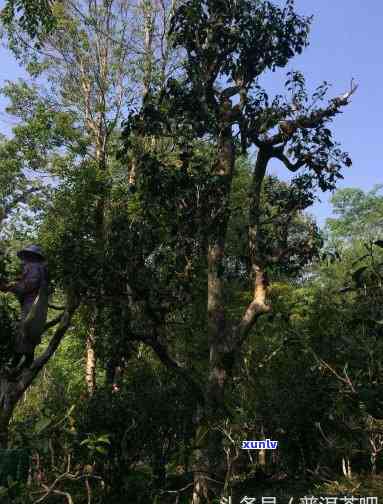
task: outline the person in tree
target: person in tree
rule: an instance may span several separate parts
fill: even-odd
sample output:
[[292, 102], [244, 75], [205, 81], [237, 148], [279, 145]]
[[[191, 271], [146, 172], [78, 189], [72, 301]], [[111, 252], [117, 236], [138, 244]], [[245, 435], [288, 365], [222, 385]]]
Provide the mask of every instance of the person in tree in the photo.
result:
[[[0, 290], [4, 292], [11, 292], [16, 296], [21, 306], [21, 319], [18, 328], [14, 348], [15, 355], [11, 363], [11, 367], [23, 366], [28, 367], [31, 365], [34, 359], [34, 352], [35, 348], [41, 341], [41, 335], [33, 338], [29, 332], [25, 330], [25, 322], [40, 291], [43, 284], [47, 285], [48, 279], [47, 268], [44, 255], [41, 249], [38, 245], [30, 245], [16, 253], [22, 262], [22, 276], [14, 283], [0, 285]], [[25, 358], [22, 364], [23, 357]]]

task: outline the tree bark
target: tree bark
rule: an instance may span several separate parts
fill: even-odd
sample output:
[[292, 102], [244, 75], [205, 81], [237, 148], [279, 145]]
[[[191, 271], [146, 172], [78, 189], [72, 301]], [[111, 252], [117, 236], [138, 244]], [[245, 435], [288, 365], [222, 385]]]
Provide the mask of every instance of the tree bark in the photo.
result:
[[92, 317], [92, 323], [90, 327], [86, 336], [86, 344], [85, 367], [85, 378], [88, 394], [91, 397], [94, 393], [96, 389], [96, 362], [95, 341], [95, 337], [96, 325], [95, 317]]
[[254, 298], [247, 308], [241, 320], [236, 325], [226, 318], [224, 299], [223, 263], [227, 228], [229, 217], [229, 201], [235, 156], [230, 127], [222, 130], [219, 142], [219, 151], [215, 174], [222, 177], [215, 193], [213, 209], [220, 216], [214, 220], [208, 243], [208, 340], [210, 354], [208, 375], [205, 391], [205, 409], [199, 416], [200, 425], [209, 429], [202, 441], [197, 439], [198, 448], [196, 456], [193, 499], [192, 504], [200, 504], [208, 502], [215, 486], [220, 488], [219, 492], [222, 497], [223, 481], [226, 473], [224, 452], [222, 444], [223, 436], [217, 427], [230, 416], [225, 406], [225, 391], [231, 382], [231, 371], [235, 358], [240, 357], [241, 346], [250, 332], [258, 317], [270, 311], [270, 308], [266, 301], [267, 289], [267, 281], [262, 258], [260, 229], [261, 197], [262, 186], [270, 154], [268, 149], [260, 150], [256, 162], [250, 194], [249, 233], [249, 245], [251, 261], [251, 286]]
[[0, 376], [0, 449], [6, 449], [8, 445], [8, 437], [9, 423], [16, 405], [17, 401], [12, 385], [13, 385], [6, 376]]
[[[208, 431], [201, 441], [202, 445], [196, 453], [193, 499], [193, 504], [200, 504], [204, 502], [209, 502], [209, 491], [212, 487], [212, 480], [223, 481], [225, 470], [222, 464], [225, 458], [222, 448], [222, 435], [220, 431], [214, 428], [227, 417], [227, 412], [225, 406], [225, 386], [228, 378], [229, 366], [226, 358], [231, 349], [230, 339], [231, 335], [226, 319], [224, 300], [224, 279], [223, 281], [225, 244], [228, 223], [230, 215], [229, 210], [231, 185], [234, 169], [235, 156], [231, 126], [223, 122], [218, 141], [218, 154], [213, 175], [218, 177], [216, 189], [212, 196], [211, 209], [212, 213], [210, 233], [208, 240], [207, 260], [208, 272], [208, 287], [207, 302], [208, 308], [207, 323], [209, 354], [209, 367], [205, 390], [205, 404], [204, 411], [198, 414], [199, 420], [203, 422], [205, 429], [207, 423]], [[228, 105], [225, 101], [222, 105], [222, 117], [225, 118], [225, 110]]]

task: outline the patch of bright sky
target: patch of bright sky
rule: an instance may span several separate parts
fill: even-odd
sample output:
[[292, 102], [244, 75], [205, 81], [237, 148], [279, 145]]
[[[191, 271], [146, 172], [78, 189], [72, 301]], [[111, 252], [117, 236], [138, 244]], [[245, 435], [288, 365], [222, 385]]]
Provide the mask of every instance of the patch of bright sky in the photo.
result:
[[[349, 90], [351, 79], [355, 79], [359, 87], [349, 106], [344, 108], [344, 113], [335, 118], [332, 127], [336, 140], [340, 141], [343, 149], [349, 152], [354, 164], [343, 172], [344, 180], [339, 182], [338, 187], [357, 187], [368, 191], [375, 185], [383, 182], [381, 171], [381, 153], [383, 112], [382, 101], [381, 82], [383, 78], [383, 32], [381, 23], [383, 18], [383, 1], [343, 0], [296, 0], [296, 9], [301, 14], [314, 16], [310, 38], [310, 45], [301, 56], [296, 58], [282, 71], [269, 74], [262, 82], [271, 94], [283, 91], [286, 72], [290, 70], [301, 70], [305, 75], [309, 89], [313, 89], [324, 80], [331, 82], [330, 95], [337, 96]], [[13, 80], [26, 75], [6, 48], [0, 48], [0, 86], [7, 80]], [[310, 211], [321, 225], [331, 214], [330, 193], [319, 194], [321, 202], [316, 203]], [[9, 134], [14, 123], [5, 112], [6, 100], [0, 96], [0, 132]], [[286, 169], [277, 162], [271, 166], [271, 172], [286, 179]], [[0, 0], [0, 9], [4, 2]]]
[[[360, 86], [352, 98], [351, 104], [343, 109], [344, 113], [335, 117], [331, 127], [336, 140], [340, 142], [343, 149], [350, 153], [354, 165], [343, 172], [344, 179], [338, 183], [338, 187], [357, 187], [363, 190], [371, 190], [374, 185], [383, 182], [381, 148], [383, 128], [382, 123], [382, 108], [381, 83], [383, 75], [383, 32], [381, 22], [383, 18], [383, 2], [370, 2], [359, 0], [296, 0], [297, 11], [302, 14], [314, 16], [310, 38], [310, 46], [298, 57], [291, 61], [287, 70], [300, 70], [305, 74], [308, 87], [313, 89], [324, 80], [333, 83], [328, 96], [337, 96], [349, 90], [352, 77]], [[318, 194], [322, 202], [313, 206], [310, 211], [321, 225], [331, 214], [330, 193]], [[262, 82], [275, 92], [281, 92], [286, 70], [268, 76]], [[285, 170], [281, 164], [277, 163], [272, 168], [272, 172], [283, 178]]]

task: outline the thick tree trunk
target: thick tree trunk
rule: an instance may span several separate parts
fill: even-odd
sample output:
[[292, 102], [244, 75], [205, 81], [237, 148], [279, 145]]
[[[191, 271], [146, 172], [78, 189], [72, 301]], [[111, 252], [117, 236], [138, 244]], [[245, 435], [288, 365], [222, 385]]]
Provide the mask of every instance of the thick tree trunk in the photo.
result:
[[236, 325], [226, 319], [224, 301], [223, 262], [226, 233], [229, 216], [230, 185], [234, 167], [234, 151], [231, 138], [231, 131], [223, 128], [219, 145], [219, 155], [216, 174], [221, 176], [222, 180], [215, 194], [215, 211], [220, 215], [214, 222], [208, 244], [208, 341], [210, 353], [208, 377], [205, 392], [205, 409], [201, 417], [205, 426], [209, 425], [210, 429], [201, 442], [197, 440], [200, 448], [196, 453], [197, 459], [194, 468], [195, 472], [194, 483], [193, 504], [208, 503], [213, 495], [228, 497], [230, 495], [223, 495], [223, 481], [226, 475], [225, 456], [222, 445], [223, 435], [219, 429], [214, 429], [229, 416], [225, 406], [225, 391], [231, 382], [231, 369], [235, 358], [238, 358], [242, 344], [254, 325], [258, 317], [270, 310], [266, 302], [267, 283], [261, 254], [260, 219], [260, 208], [261, 188], [270, 156], [267, 151], [260, 151], [256, 163], [251, 190], [249, 222], [249, 244], [251, 260], [251, 281], [253, 293], [253, 300], [247, 308], [240, 322]]
[[209, 429], [199, 442], [200, 447], [196, 454], [193, 499], [193, 504], [201, 504], [209, 501], [209, 490], [214, 490], [214, 481], [223, 483], [225, 455], [222, 448], [222, 433], [214, 427], [219, 425], [227, 416], [225, 405], [225, 388], [228, 377], [228, 362], [226, 357], [230, 350], [230, 344], [231, 334], [226, 321], [224, 302], [224, 283], [223, 278], [224, 266], [223, 262], [227, 228], [229, 217], [230, 191], [234, 168], [234, 150], [231, 127], [227, 126], [221, 129], [218, 148], [218, 156], [215, 168], [215, 174], [219, 179], [211, 208], [213, 213], [207, 253], [208, 277], [208, 318], [207, 322], [209, 354], [209, 366], [205, 392], [205, 409], [199, 416], [204, 423], [198, 431], [205, 429], [207, 424]]

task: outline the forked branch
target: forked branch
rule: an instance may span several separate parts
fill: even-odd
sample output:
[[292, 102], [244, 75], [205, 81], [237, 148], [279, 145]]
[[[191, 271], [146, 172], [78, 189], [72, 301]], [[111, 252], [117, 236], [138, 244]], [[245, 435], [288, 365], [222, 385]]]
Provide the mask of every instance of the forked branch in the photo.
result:
[[307, 115], [302, 115], [292, 120], [288, 120], [280, 121], [279, 126], [280, 131], [276, 134], [260, 142], [264, 145], [274, 146], [285, 142], [291, 138], [298, 129], [310, 129], [315, 128], [321, 125], [323, 121], [328, 120], [340, 112], [340, 108], [349, 104], [350, 97], [357, 91], [358, 86], [352, 79], [349, 91], [339, 96], [332, 99], [327, 107], [323, 109], [318, 109]]

